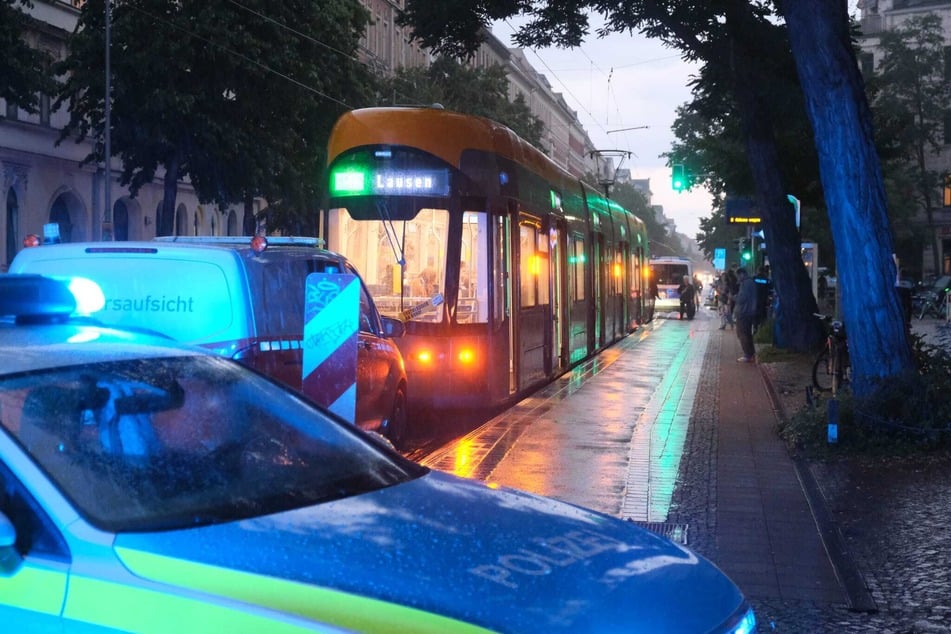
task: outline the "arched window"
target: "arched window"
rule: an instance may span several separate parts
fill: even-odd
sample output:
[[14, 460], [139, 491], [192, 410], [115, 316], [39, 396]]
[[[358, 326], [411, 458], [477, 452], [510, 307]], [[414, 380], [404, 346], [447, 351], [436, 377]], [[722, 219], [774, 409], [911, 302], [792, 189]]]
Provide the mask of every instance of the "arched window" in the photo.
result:
[[9, 265], [12, 261], [19, 248], [18, 242], [19, 230], [19, 215], [18, 198], [14, 189], [11, 187], [8, 191], [6, 199], [6, 264]]
[[189, 229], [187, 219], [187, 212], [184, 204], [180, 204], [176, 209], [175, 222], [175, 228], [174, 235], [179, 236], [188, 235], [188, 231]]
[[116, 241], [129, 241], [129, 211], [124, 201], [120, 199], [116, 201], [113, 210], [113, 239]]
[[60, 240], [65, 243], [71, 241], [73, 227], [65, 194], [62, 194], [57, 197], [52, 206], [50, 212], [50, 222], [59, 224], [59, 230]]

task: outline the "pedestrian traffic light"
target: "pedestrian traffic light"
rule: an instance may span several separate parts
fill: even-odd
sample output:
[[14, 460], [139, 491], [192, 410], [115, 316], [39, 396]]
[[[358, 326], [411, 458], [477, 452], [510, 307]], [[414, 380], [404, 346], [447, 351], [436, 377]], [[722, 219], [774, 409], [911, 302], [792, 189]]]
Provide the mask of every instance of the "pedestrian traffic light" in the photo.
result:
[[672, 167], [672, 188], [676, 191], [683, 191], [687, 187], [684, 164], [674, 164]]

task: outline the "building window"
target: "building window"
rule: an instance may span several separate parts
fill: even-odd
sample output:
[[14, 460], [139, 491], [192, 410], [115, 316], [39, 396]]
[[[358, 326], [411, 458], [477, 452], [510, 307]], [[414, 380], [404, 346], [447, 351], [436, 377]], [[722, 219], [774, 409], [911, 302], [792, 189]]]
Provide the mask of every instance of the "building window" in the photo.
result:
[[874, 75], [874, 55], [870, 52], [861, 52], [859, 55], [860, 72], [866, 77], [870, 77]]

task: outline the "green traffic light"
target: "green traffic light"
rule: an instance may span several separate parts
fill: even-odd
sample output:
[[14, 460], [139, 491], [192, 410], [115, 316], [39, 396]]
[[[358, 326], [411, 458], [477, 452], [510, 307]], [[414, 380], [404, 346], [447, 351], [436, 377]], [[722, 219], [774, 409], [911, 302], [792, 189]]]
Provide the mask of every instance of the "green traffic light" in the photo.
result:
[[747, 262], [751, 260], [751, 253], [748, 251], [744, 251], [742, 254], [742, 258], [744, 262]]
[[681, 164], [674, 164], [672, 167], [672, 188], [676, 191], [683, 191], [686, 187], [685, 166]]

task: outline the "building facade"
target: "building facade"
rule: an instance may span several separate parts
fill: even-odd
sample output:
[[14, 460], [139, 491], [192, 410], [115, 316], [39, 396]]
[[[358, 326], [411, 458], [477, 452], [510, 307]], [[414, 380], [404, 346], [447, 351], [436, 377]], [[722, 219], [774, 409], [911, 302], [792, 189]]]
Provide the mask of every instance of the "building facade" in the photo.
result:
[[[45, 225], [57, 224], [61, 241], [111, 240], [147, 240], [156, 236], [156, 216], [163, 199], [162, 172], [134, 196], [117, 182], [121, 166], [115, 159], [109, 169], [109, 201], [105, 200], [107, 170], [100, 164], [80, 165], [92, 148], [92, 141], [56, 143], [61, 130], [69, 120], [66, 110], [52, 110], [50, 97], [43, 96], [38, 114], [30, 114], [0, 99], [0, 194], [5, 220], [0, 226], [0, 271], [5, 271], [29, 234], [43, 235]], [[487, 39], [471, 63], [477, 66], [502, 65], [509, 75], [511, 99], [520, 93], [545, 127], [542, 150], [560, 165], [579, 177], [596, 172], [592, 143], [576, 115], [542, 75], [533, 68], [521, 49], [508, 48], [488, 32]], [[410, 39], [408, 30], [397, 27], [395, 19], [405, 0], [360, 0], [373, 19], [360, 44], [360, 55], [375, 73], [390, 77], [398, 68], [429, 65], [432, 55]], [[66, 58], [68, 36], [75, 30], [84, 0], [37, 0], [26, 10], [33, 20], [23, 37], [30, 45], [49, 52], [54, 59]], [[243, 208], [219, 209], [215, 205], [201, 205], [187, 181], [182, 181], [176, 198], [175, 235], [242, 235], [245, 224]], [[267, 203], [256, 199], [252, 211], [256, 215]]]
[[[861, 0], [858, 5], [861, 36], [859, 40], [860, 50], [859, 59], [863, 74], [868, 76], [874, 72], [883, 56], [880, 46], [881, 34], [901, 26], [909, 18], [932, 12], [941, 17], [945, 36], [945, 68], [935, 70], [943, 73], [946, 82], [951, 80], [951, 2], [931, 0]], [[910, 263], [909, 268], [921, 271], [923, 276], [951, 274], [951, 206], [940, 206], [943, 196], [936, 190], [935, 195], [940, 205], [933, 211], [932, 224], [929, 228], [926, 214], [923, 209], [915, 220], [930, 232], [934, 232], [938, 251], [936, 257], [930, 239], [924, 244], [920, 263]], [[944, 145], [938, 153], [928, 152], [925, 157], [925, 169], [951, 175], [951, 119], [945, 116]], [[936, 260], [938, 269], [934, 270]]]
[[[81, 164], [92, 148], [92, 140], [77, 143], [69, 139], [57, 144], [60, 131], [69, 120], [66, 110], [52, 110], [50, 97], [43, 95], [38, 114], [30, 114], [0, 99], [0, 194], [5, 220], [0, 226], [0, 271], [5, 271], [28, 234], [43, 235], [45, 224], [57, 223], [60, 240], [73, 242], [104, 239], [127, 240], [150, 239], [154, 237], [156, 212], [164, 197], [160, 172], [153, 183], [143, 186], [135, 197], [118, 183], [120, 164], [114, 160], [110, 170], [110, 201], [105, 201], [105, 171], [102, 165]], [[75, 30], [82, 1], [35, 0], [28, 10], [32, 24], [24, 38], [33, 46], [45, 50], [55, 59], [65, 58], [68, 36]], [[243, 211], [239, 209], [220, 210], [213, 206], [201, 205], [188, 183], [182, 182], [177, 197], [175, 229], [177, 235], [237, 235], [241, 233]]]

